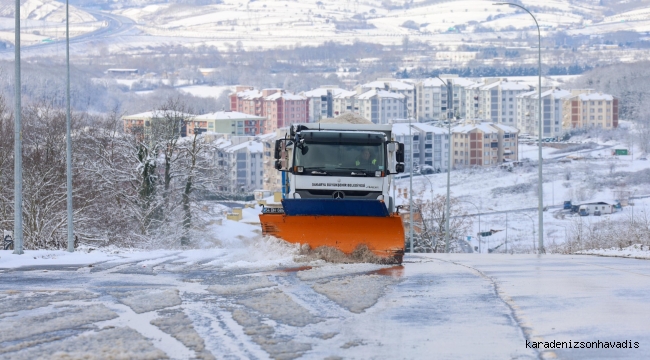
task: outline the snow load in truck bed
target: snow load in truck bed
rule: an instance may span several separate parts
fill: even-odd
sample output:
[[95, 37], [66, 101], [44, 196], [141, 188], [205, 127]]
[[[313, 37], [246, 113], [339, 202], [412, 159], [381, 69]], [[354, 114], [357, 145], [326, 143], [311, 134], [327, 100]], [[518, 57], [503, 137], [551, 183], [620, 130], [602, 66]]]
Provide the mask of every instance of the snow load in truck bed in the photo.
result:
[[372, 124], [372, 122], [357, 114], [356, 114], [350, 112], [346, 112], [335, 118], [327, 118], [320, 121], [320, 123], [343, 124]]

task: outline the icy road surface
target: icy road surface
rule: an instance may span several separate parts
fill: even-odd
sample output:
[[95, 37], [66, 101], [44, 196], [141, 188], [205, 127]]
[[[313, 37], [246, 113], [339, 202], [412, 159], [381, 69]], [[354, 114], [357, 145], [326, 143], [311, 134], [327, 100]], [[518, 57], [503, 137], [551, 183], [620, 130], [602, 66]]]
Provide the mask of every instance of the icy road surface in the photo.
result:
[[[76, 265], [65, 265], [65, 252], [51, 253], [52, 265], [24, 265], [34, 252], [26, 252], [19, 267], [10, 252], [0, 252], [0, 359], [72, 358], [171, 359], [422, 359], [530, 359], [549, 358], [572, 359], [641, 359], [650, 354], [650, 262], [643, 260], [589, 256], [434, 254], [406, 256], [403, 266], [394, 267], [363, 264], [295, 263], [292, 256], [277, 257], [272, 261], [256, 261], [254, 253], [238, 257], [223, 249], [211, 250], [120, 254], [91, 264], [83, 263], [81, 254], [67, 258]], [[534, 349], [526, 346], [535, 342], [625, 342], [637, 349]]]

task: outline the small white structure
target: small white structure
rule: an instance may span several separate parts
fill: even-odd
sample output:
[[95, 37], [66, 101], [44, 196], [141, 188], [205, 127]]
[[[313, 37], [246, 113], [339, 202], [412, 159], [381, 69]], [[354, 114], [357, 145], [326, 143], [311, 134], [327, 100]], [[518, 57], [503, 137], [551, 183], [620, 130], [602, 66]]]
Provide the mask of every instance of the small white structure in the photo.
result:
[[580, 209], [584, 208], [588, 209], [588, 214], [593, 215], [595, 210], [596, 211], [600, 211], [601, 214], [610, 214], [614, 212], [615, 212], [615, 205], [613, 204], [608, 203], [608, 202], [601, 201], [599, 202], [594, 202], [590, 203], [580, 204]]

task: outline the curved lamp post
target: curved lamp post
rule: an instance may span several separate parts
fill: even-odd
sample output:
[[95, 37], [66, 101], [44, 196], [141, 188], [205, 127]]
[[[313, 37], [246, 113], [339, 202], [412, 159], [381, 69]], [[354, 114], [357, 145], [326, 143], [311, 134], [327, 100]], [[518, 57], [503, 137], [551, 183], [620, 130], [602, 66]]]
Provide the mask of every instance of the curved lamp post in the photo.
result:
[[537, 27], [538, 33], [538, 82], [538, 150], [539, 154], [538, 177], [538, 213], [539, 229], [538, 250], [539, 254], [544, 253], [543, 238], [543, 194], [542, 171], [542, 140], [543, 128], [541, 92], [542, 92], [541, 83], [541, 76], [542, 72], [541, 65], [541, 33], [539, 25], [533, 14], [527, 9], [519, 4], [505, 2], [493, 3], [493, 5], [501, 5], [514, 6], [520, 8], [528, 13], [533, 19]]
[[[452, 147], [451, 120], [453, 116], [453, 88], [451, 85], [451, 81], [446, 82], [438, 76], [436, 76], [442, 83], [447, 85], [447, 110], [448, 132], [448, 155], [447, 178], [447, 187], [445, 223], [445, 252], [448, 253], [449, 251], [450, 241], [449, 232], [450, 228], [449, 224], [450, 212], [450, 170], [452, 165], [451, 158]], [[450, 111], [450, 106], [452, 108]]]
[[21, 69], [20, 46], [20, 0], [16, 0], [15, 5], [15, 75], [14, 84], [15, 88], [14, 143], [14, 231], [13, 235], [14, 243], [14, 249], [13, 254], [23, 254], [23, 228], [22, 205], [22, 137], [21, 114]]
[[408, 98], [405, 96], [404, 100], [399, 99], [407, 110], [408, 123], [409, 131], [410, 157], [409, 161], [410, 161], [409, 167], [410, 171], [409, 182], [409, 242], [410, 244], [409, 249], [412, 254], [414, 252], [413, 243], [413, 204], [412, 200], [413, 184], [413, 142], [411, 120], [411, 115], [410, 110], [408, 107]]

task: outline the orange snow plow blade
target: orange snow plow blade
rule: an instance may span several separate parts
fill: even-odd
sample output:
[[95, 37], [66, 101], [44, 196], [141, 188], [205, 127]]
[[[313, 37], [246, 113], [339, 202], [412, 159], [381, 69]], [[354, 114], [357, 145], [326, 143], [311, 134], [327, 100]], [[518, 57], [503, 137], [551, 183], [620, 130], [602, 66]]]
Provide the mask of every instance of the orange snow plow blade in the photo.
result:
[[376, 255], [383, 258], [393, 258], [398, 264], [402, 262], [405, 244], [404, 229], [401, 217], [395, 214], [383, 217], [365, 216], [315, 216], [311, 215], [295, 216], [283, 214], [270, 214], [266, 213], [260, 215], [263, 234], [277, 237], [291, 243], [307, 244], [313, 249], [322, 246], [326, 246], [336, 248], [346, 254], [351, 254], [359, 245], [365, 245]]

